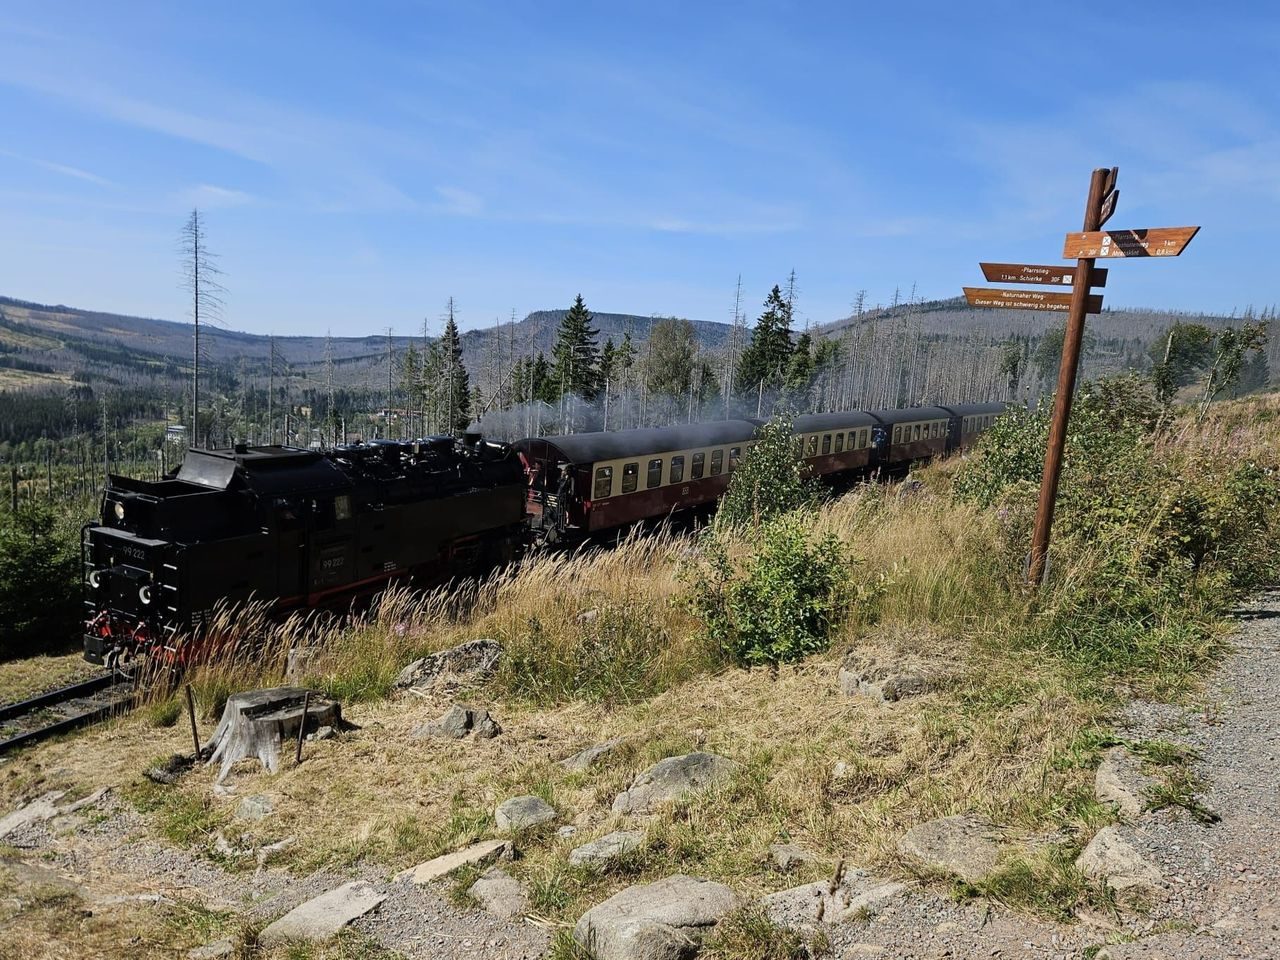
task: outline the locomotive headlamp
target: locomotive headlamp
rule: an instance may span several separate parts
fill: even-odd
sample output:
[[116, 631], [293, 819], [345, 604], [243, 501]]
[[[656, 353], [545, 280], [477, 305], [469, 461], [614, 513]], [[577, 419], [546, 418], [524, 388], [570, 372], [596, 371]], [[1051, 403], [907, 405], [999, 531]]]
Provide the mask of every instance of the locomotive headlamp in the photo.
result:
[[113, 511], [117, 520], [123, 520], [125, 515], [125, 509], [122, 502], [114, 502]]
[[95, 589], [99, 588], [101, 584], [101, 571], [97, 570], [92, 570], [88, 577], [88, 581], [91, 587]]
[[138, 594], [140, 602], [144, 605], [150, 605], [152, 598], [152, 590], [150, 585], [144, 585], [140, 587]]

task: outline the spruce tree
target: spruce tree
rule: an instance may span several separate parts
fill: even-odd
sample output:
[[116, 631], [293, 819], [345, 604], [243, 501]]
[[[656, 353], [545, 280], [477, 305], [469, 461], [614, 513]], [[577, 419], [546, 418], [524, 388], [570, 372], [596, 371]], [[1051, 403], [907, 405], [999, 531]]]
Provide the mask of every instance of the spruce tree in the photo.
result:
[[463, 361], [459, 330], [453, 317], [451, 299], [450, 311], [440, 343], [444, 367], [444, 382], [441, 399], [443, 408], [446, 412], [445, 422], [449, 431], [454, 432], [464, 431], [471, 424], [471, 398], [469, 377]]
[[763, 312], [756, 322], [751, 341], [742, 354], [736, 385], [743, 396], [751, 395], [763, 385], [765, 389], [775, 389], [784, 385], [789, 370], [793, 349], [790, 330], [791, 312], [779, 286], [775, 285], [766, 299]]
[[552, 377], [556, 400], [563, 393], [569, 393], [593, 401], [600, 388], [600, 357], [596, 339], [599, 331], [591, 326], [592, 317], [585, 305], [581, 293], [561, 320], [553, 350], [553, 364]]

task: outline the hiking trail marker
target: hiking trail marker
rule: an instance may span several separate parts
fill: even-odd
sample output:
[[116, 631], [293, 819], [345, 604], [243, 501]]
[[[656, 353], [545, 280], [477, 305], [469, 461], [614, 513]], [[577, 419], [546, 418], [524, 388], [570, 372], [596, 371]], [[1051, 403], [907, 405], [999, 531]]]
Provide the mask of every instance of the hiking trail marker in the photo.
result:
[[1066, 234], [1062, 258], [1076, 260], [1074, 266], [997, 263], [980, 263], [985, 279], [990, 282], [1028, 284], [1069, 288], [1069, 292], [1045, 292], [1014, 289], [964, 288], [967, 302], [973, 306], [1042, 311], [1065, 311], [1067, 315], [1062, 356], [1031, 548], [1027, 564], [1028, 583], [1038, 585], [1044, 577], [1070, 412], [1077, 376], [1086, 315], [1102, 313], [1102, 296], [1090, 292], [1093, 287], [1105, 287], [1108, 269], [1095, 267], [1095, 259], [1178, 257], [1198, 231], [1199, 226], [1116, 230], [1101, 230], [1114, 213], [1118, 202], [1118, 167], [1094, 169], [1091, 177], [1082, 230]]

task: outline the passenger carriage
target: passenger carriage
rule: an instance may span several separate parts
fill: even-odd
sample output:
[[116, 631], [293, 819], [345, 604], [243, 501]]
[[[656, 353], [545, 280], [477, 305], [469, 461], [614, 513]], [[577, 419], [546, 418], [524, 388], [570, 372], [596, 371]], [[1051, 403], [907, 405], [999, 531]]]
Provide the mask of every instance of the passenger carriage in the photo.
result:
[[872, 465], [876, 430], [881, 424], [874, 416], [864, 412], [849, 412], [802, 415], [795, 418], [793, 424], [798, 454], [805, 464], [806, 473], [811, 476], [825, 476], [850, 471], [861, 471]]
[[884, 438], [878, 461], [885, 467], [904, 466], [913, 461], [944, 455], [949, 450], [948, 437], [951, 414], [944, 407], [919, 407], [911, 408], [873, 411], [871, 415], [880, 423]]
[[993, 425], [997, 418], [1007, 410], [1007, 403], [989, 403], [950, 405], [942, 408], [951, 414], [949, 433], [951, 440], [948, 446], [948, 452], [957, 450], [964, 451], [973, 446], [981, 435]]

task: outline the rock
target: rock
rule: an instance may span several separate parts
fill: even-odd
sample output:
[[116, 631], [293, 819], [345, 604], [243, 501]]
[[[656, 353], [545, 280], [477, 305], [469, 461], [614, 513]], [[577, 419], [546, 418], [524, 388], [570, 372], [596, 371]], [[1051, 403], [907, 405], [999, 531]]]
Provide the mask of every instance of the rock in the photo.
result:
[[56, 802], [66, 795], [66, 791], [53, 791], [46, 793], [0, 820], [0, 839], [22, 827], [72, 813], [98, 803], [111, 789], [103, 786], [81, 799], [59, 807]]
[[156, 764], [144, 771], [144, 776], [151, 781], [163, 785], [174, 785], [180, 778], [181, 774], [194, 765], [195, 757], [191, 755], [173, 754], [163, 764]]
[[[250, 757], [258, 758], [269, 772], [277, 772], [283, 742], [296, 742], [299, 727], [317, 729], [323, 725], [338, 726], [341, 720], [340, 704], [315, 691], [307, 691], [299, 687], [280, 687], [236, 693], [228, 699], [219, 723], [210, 740], [201, 747], [201, 755], [209, 754], [208, 764], [222, 764], [216, 782], [223, 782], [235, 761]], [[303, 715], [304, 702], [307, 708], [305, 719]]]
[[644, 834], [636, 831], [615, 831], [572, 850], [568, 859], [569, 865], [601, 869], [607, 866], [613, 861], [641, 847], [644, 841]]
[[321, 741], [333, 739], [338, 735], [332, 726], [325, 725], [316, 730], [314, 733], [307, 735], [305, 739], [309, 741]]
[[509, 799], [499, 804], [494, 813], [495, 821], [499, 830], [505, 832], [516, 832], [529, 829], [556, 819], [557, 814], [554, 808], [537, 796], [526, 795]]
[[258, 794], [243, 797], [237, 806], [236, 817], [243, 820], [260, 821], [264, 819], [272, 813], [274, 808], [273, 801], [265, 795]]
[[575, 825], [569, 824], [557, 828], [556, 835], [561, 838], [569, 838], [575, 835], [578, 829]]
[[623, 745], [625, 741], [621, 739], [614, 739], [587, 748], [571, 756], [560, 761], [561, 766], [572, 772], [584, 772], [591, 769], [603, 758]]
[[597, 960], [687, 960], [696, 954], [703, 939], [721, 917], [733, 910], [737, 902], [733, 891], [721, 884], [681, 875], [675, 875], [650, 884], [627, 888], [583, 914], [573, 930], [573, 939]]
[[798, 866], [808, 863], [814, 862], [816, 858], [811, 854], [795, 844], [772, 844], [769, 849], [772, 860], [777, 867], [784, 872], [789, 872]]
[[1095, 794], [1100, 801], [1116, 804], [1121, 814], [1129, 820], [1136, 820], [1146, 807], [1145, 794], [1156, 781], [1142, 772], [1138, 761], [1130, 755], [1124, 747], [1116, 746], [1107, 751], [1095, 777]]
[[377, 907], [387, 896], [364, 881], [354, 881], [323, 894], [296, 907], [268, 926], [258, 936], [259, 943], [267, 947], [291, 941], [322, 942], [335, 936], [343, 927]]
[[190, 960], [219, 960], [233, 956], [236, 951], [236, 944], [230, 939], [222, 939], [209, 944], [193, 948], [187, 952], [186, 957]]
[[920, 695], [938, 687], [944, 678], [940, 671], [925, 664], [914, 656], [906, 655], [889, 659], [854, 652], [846, 658], [839, 672], [840, 690], [847, 696], [863, 695], [882, 701], [895, 701], [907, 697]]
[[736, 763], [717, 755], [701, 751], [685, 755], [666, 758], [656, 763], [636, 777], [629, 788], [618, 794], [611, 807], [614, 813], [647, 813], [662, 803], [675, 800], [688, 794], [708, 789], [727, 780], [737, 768]]
[[481, 739], [491, 738], [501, 733], [501, 727], [492, 719], [487, 710], [476, 708], [461, 704], [456, 704], [433, 722], [419, 725], [411, 731], [411, 738], [416, 739], [441, 738], [460, 739], [472, 734]]
[[463, 867], [472, 866], [485, 866], [506, 854], [509, 848], [508, 840], [486, 840], [455, 852], [438, 857], [403, 871], [394, 876], [397, 881], [407, 880], [420, 885], [442, 878]]
[[286, 662], [285, 679], [291, 684], [301, 684], [306, 677], [306, 675], [319, 661], [322, 652], [318, 647], [301, 648], [295, 647], [288, 651]]
[[833, 925], [866, 918], [880, 912], [886, 907], [906, 894], [907, 888], [903, 883], [872, 880], [863, 871], [855, 871], [847, 875], [833, 892], [829, 879], [781, 891], [761, 899], [760, 904], [768, 917], [776, 925], [801, 930], [814, 930], [821, 924]]
[[468, 894], [486, 911], [501, 918], [510, 919], [522, 916], [530, 910], [526, 891], [523, 885], [504, 871], [493, 867], [478, 879], [470, 888]]
[[898, 841], [898, 850], [903, 855], [917, 860], [930, 870], [954, 875], [967, 882], [977, 882], [993, 870], [997, 863], [1003, 838], [1000, 830], [985, 819], [970, 815], [960, 815], [933, 820], [912, 828]]
[[403, 669], [394, 682], [393, 689], [402, 690], [412, 687], [422, 689], [440, 689], [482, 682], [494, 673], [501, 659], [502, 647], [497, 641], [490, 639], [477, 639], [436, 653], [412, 662]]
[[1116, 826], [1108, 826], [1099, 831], [1077, 859], [1076, 866], [1086, 877], [1103, 881], [1118, 893], [1140, 897], [1157, 892], [1161, 889], [1162, 877], [1158, 868], [1147, 860]]

